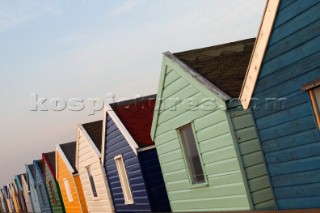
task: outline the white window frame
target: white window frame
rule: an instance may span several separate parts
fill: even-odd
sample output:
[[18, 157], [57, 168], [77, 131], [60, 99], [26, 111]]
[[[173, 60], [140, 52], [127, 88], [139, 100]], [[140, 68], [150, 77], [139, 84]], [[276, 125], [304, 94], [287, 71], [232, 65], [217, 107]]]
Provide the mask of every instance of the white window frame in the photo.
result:
[[65, 189], [67, 194], [68, 200], [68, 202], [72, 202], [74, 201], [73, 198], [70, 186], [69, 181], [66, 177], [65, 179], [63, 179]]
[[[92, 199], [95, 200], [99, 200], [99, 196], [97, 191], [97, 187], [94, 181], [94, 177], [92, 173], [91, 167], [90, 165], [85, 167], [88, 180], [89, 184], [89, 186], [91, 190]], [[94, 192], [92, 184], [90, 180], [90, 174], [92, 177], [94, 186], [96, 194], [96, 195], [95, 197]]]
[[[208, 186], [208, 182], [206, 174], [204, 167], [204, 165], [201, 154], [200, 149], [196, 135], [195, 130], [194, 132], [194, 127], [193, 123], [188, 123], [181, 126], [176, 129], [178, 136], [180, 145], [183, 155], [184, 160], [186, 167], [188, 175], [189, 183], [191, 187], [192, 188]], [[200, 166], [201, 166], [204, 178], [204, 182], [200, 183], [194, 183], [192, 179], [192, 176], [189, 163], [188, 160], [189, 156], [187, 154], [185, 150], [184, 143], [185, 143], [182, 137], [181, 133], [181, 129], [186, 128], [184, 127], [190, 126], [191, 129], [195, 140], [195, 145], [196, 145], [199, 158], [200, 162]]]
[[320, 86], [316, 86], [316, 87], [310, 89], [309, 92], [314, 113], [316, 122], [317, 124], [318, 129], [320, 129], [320, 107], [318, 103], [316, 102], [318, 102], [315, 90], [317, 89], [318, 91], [320, 88]]
[[118, 155], [114, 157], [115, 163], [117, 169], [120, 182], [123, 193], [125, 204], [133, 204], [134, 202], [130, 185], [127, 174], [126, 169], [122, 155]]

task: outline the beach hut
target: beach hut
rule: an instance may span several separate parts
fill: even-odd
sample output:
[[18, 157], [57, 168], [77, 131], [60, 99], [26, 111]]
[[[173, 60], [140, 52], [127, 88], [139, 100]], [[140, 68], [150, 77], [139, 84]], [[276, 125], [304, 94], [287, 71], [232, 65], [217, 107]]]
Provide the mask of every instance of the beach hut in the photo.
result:
[[157, 154], [154, 143], [151, 139], [150, 134], [156, 95], [140, 98], [107, 105], [104, 114], [103, 161], [107, 176], [108, 181], [116, 212], [170, 212], [170, 206], [165, 187]]
[[262, 145], [278, 207], [282, 209], [313, 208], [320, 208], [320, 202], [320, 98], [320, 0], [303, 1], [269, 0], [265, 11], [259, 33], [240, 96], [243, 107], [252, 109]]
[[49, 213], [53, 212], [51, 210], [49, 196], [47, 192], [42, 169], [43, 168], [43, 164], [42, 160], [35, 160], [33, 161], [34, 171], [34, 175], [35, 187], [39, 200], [40, 208], [42, 213]]
[[36, 189], [36, 185], [34, 177], [35, 177], [34, 165], [32, 164], [28, 165], [25, 165], [26, 169], [27, 181], [29, 186], [28, 186], [30, 190], [30, 195], [32, 203], [33, 209], [33, 211], [37, 213], [41, 212], [40, 203], [38, 195]]
[[65, 207], [66, 212], [71, 213], [86, 213], [88, 212], [84, 196], [82, 187], [77, 169], [75, 168], [76, 154], [76, 142], [72, 142], [63, 144], [56, 145], [56, 178], [59, 183], [63, 200]]
[[16, 197], [19, 203], [20, 207], [20, 211], [23, 212], [27, 212], [26, 206], [23, 193], [23, 190], [20, 177], [21, 177], [21, 173], [20, 175], [16, 175], [14, 179], [13, 184], [16, 195]]
[[21, 175], [20, 176], [21, 183], [22, 187], [22, 190], [26, 206], [27, 212], [34, 212], [32, 203], [31, 196], [30, 188], [28, 182], [27, 174], [23, 174]]
[[1, 207], [1, 211], [5, 213], [9, 212], [6, 199], [4, 193], [3, 189], [1, 187], [0, 189], [0, 199]]
[[155, 143], [157, 150], [172, 210], [173, 211], [212, 211], [270, 209], [276, 208], [270, 183], [251, 111], [242, 109], [238, 100], [239, 95], [254, 44], [255, 39], [247, 39], [230, 43], [173, 54], [169, 52], [164, 53], [156, 105], [151, 132], [151, 136]]
[[76, 167], [79, 173], [81, 182], [87, 206], [89, 212], [103, 212], [110, 213], [115, 211], [113, 206], [108, 184], [106, 178], [105, 172], [102, 166], [101, 160], [102, 130], [102, 121], [97, 121], [89, 123], [83, 124], [79, 124], [77, 130], [76, 162]]
[[55, 150], [54, 152], [44, 153], [42, 155], [42, 159], [43, 167], [42, 169], [44, 178], [44, 182], [48, 193], [51, 206], [51, 209], [53, 213], [60, 213], [65, 212], [64, 204], [61, 196], [60, 189], [58, 182], [56, 180], [56, 157]]
[[14, 206], [14, 212], [21, 212], [21, 209], [20, 204], [18, 199], [17, 194], [14, 187], [14, 183], [11, 183], [6, 186], [8, 186], [8, 190], [9, 196], [10, 197], [12, 202]]
[[3, 190], [4, 194], [8, 209], [10, 213], [13, 212], [15, 212], [15, 209], [13, 201], [10, 193], [10, 189], [9, 189], [8, 185], [5, 185], [3, 188]]

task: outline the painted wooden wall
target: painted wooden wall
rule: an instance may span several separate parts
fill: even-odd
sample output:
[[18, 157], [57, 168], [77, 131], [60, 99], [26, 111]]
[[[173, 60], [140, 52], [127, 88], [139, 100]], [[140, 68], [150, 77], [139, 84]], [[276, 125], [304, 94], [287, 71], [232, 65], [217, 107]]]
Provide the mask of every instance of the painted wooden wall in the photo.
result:
[[[254, 93], [254, 97], [259, 99], [254, 110], [254, 114], [261, 141], [278, 204], [280, 209], [308, 208], [320, 208], [320, 136], [315, 120], [308, 93], [301, 91], [302, 85], [320, 77], [320, 0], [303, 1], [299, 0], [282, 0], [278, 12]], [[287, 98], [281, 103], [276, 103], [276, 107], [271, 108], [274, 102], [263, 100], [266, 98]]]
[[[94, 144], [89, 143], [81, 129], [78, 129], [77, 151], [78, 153], [78, 169], [83, 190], [87, 206], [89, 212], [106, 212], [108, 213], [113, 212], [113, 206], [105, 175], [105, 173], [99, 158], [95, 152], [93, 148]], [[90, 183], [88, 177], [86, 167], [90, 166], [97, 190], [98, 198], [93, 198]]]
[[31, 198], [33, 206], [34, 212], [38, 213], [41, 212], [40, 204], [37, 192], [36, 191], [34, 177], [34, 169], [33, 165], [26, 165], [26, 170], [29, 186]]
[[7, 204], [4, 196], [3, 191], [4, 190], [0, 189], [0, 196], [1, 208], [3, 212], [7, 212], [8, 210]]
[[17, 189], [20, 205], [21, 207], [23, 212], [27, 212], [26, 202], [25, 202], [23, 193], [22, 180], [22, 174], [18, 175], [15, 176], [16, 191]]
[[153, 212], [171, 212], [171, 209], [167, 193], [164, 182], [160, 165], [156, 149], [155, 148], [144, 151], [138, 152], [138, 156], [141, 168], [145, 183], [149, 198], [151, 208]]
[[[246, 189], [245, 179], [243, 177], [240, 164], [237, 155], [229, 125], [227, 113], [223, 110], [189, 110], [185, 102], [181, 102], [174, 107], [176, 98], [186, 99], [191, 98], [199, 103], [197, 107], [202, 107], [206, 108], [204, 100], [207, 98], [214, 98], [216, 105], [226, 109], [225, 102], [210, 92], [204, 93], [205, 87], [195, 87], [191, 82], [191, 76], [179, 74], [186, 72], [170, 60], [164, 57], [164, 64], [162, 72], [165, 72], [164, 79], [160, 81], [159, 89], [162, 90], [162, 96], [157, 99], [162, 98], [155, 137], [155, 142], [172, 210], [173, 212], [202, 211], [235, 210], [247, 210], [251, 208], [250, 197]], [[204, 166], [204, 170], [208, 185], [204, 187], [192, 187], [190, 184], [187, 170], [176, 129], [188, 123], [192, 123]]]
[[10, 194], [10, 196], [14, 205], [15, 212], [21, 212], [21, 208], [19, 202], [16, 192], [15, 192], [13, 184], [12, 183], [8, 185], [8, 190]]
[[3, 189], [0, 189], [0, 200], [3, 213], [4, 212], [8, 212], [9, 210], [8, 209], [6, 200], [4, 194]]
[[18, 177], [21, 175], [16, 175], [14, 181], [14, 188], [16, 193], [17, 199], [19, 203], [20, 207], [21, 210], [19, 211], [25, 212], [27, 211], [26, 208], [25, 200], [24, 199], [22, 186], [20, 182], [21, 179]]
[[10, 196], [10, 192], [8, 191], [8, 187], [6, 186], [3, 187], [4, 192], [7, 205], [9, 212], [14, 212], [14, 206]]
[[33, 165], [34, 165], [35, 184], [35, 186], [38, 197], [41, 210], [42, 213], [49, 213], [53, 212], [51, 210], [49, 198], [48, 193], [46, 189], [46, 187], [44, 183], [44, 179], [43, 174], [41, 169], [42, 167], [42, 161], [40, 160], [38, 161], [34, 161]]
[[[81, 183], [78, 175], [75, 176], [71, 173], [69, 171], [66, 165], [62, 159], [59, 153], [57, 153], [57, 179], [59, 183], [61, 191], [62, 198], [65, 205], [66, 212], [71, 213], [88, 213], [87, 209], [86, 204], [84, 197]], [[70, 202], [69, 201], [64, 183], [65, 178], [66, 179], [67, 179], [69, 183], [72, 196], [73, 200], [74, 201]]]
[[253, 115], [251, 110], [243, 110], [239, 102], [234, 103], [234, 100], [233, 102], [228, 110], [229, 111], [236, 143], [238, 147], [249, 188], [252, 199], [253, 204], [255, 210], [275, 209], [277, 208], [275, 202], [273, 191], [270, 181], [269, 175], [266, 166], [264, 156], [258, 135]]
[[[105, 159], [104, 163], [108, 181], [116, 212], [152, 212], [149, 199], [138, 158], [122, 134], [113, 121], [110, 116], [106, 116], [106, 132]], [[117, 169], [115, 163], [114, 157], [121, 154], [122, 154], [130, 186], [131, 187], [134, 204], [126, 205], [124, 199], [123, 192], [121, 187]]]
[[22, 183], [23, 193], [26, 205], [27, 211], [30, 212], [34, 212], [32, 204], [31, 195], [30, 190], [26, 179], [25, 177], [27, 176], [22, 175], [21, 177]]
[[[44, 166], [45, 181], [46, 187], [48, 194], [49, 199], [52, 212], [57, 213], [61, 213], [65, 212], [65, 210], [63, 202], [60, 191], [60, 187], [59, 187], [58, 183], [53, 175], [50, 170], [48, 165], [46, 161], [43, 160]], [[50, 187], [49, 183], [51, 182], [52, 183], [53, 195], [52, 194], [50, 191]], [[53, 200], [53, 196], [55, 197], [56, 203], [56, 205]]]

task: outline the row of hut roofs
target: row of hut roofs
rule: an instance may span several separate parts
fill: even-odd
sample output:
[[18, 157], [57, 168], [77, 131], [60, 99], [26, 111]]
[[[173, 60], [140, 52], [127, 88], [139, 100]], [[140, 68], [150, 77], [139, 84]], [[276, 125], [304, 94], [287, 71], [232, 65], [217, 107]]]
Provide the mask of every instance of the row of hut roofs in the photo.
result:
[[[26, 174], [17, 175], [12, 183], [3, 187], [0, 192], [1, 212], [25, 211], [34, 212], [167, 212], [279, 209], [320, 208], [320, 145], [319, 141], [320, 73], [320, 0], [305, 1], [299, 0], [268, 0], [257, 39], [249, 39], [221, 45], [178, 53], [164, 53], [163, 63], [157, 96], [153, 96], [107, 105], [103, 120], [79, 125], [75, 142], [57, 145], [55, 152], [44, 153], [41, 160], [36, 160], [31, 164], [26, 166]], [[253, 105], [251, 97], [256, 98]]]

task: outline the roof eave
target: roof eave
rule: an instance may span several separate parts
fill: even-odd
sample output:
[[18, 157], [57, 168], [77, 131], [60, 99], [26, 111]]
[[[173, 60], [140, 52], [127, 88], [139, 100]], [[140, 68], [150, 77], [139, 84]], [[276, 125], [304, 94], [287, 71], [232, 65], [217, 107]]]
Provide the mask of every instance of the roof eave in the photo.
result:
[[183, 62], [173, 54], [169, 52], [165, 52], [164, 55], [166, 57], [171, 60], [175, 63], [179, 65], [183, 70], [189, 74], [206, 88], [210, 91], [219, 96], [222, 100], [226, 101], [231, 99], [232, 98], [216, 86], [201, 75], [196, 71], [191, 68], [186, 64]]

